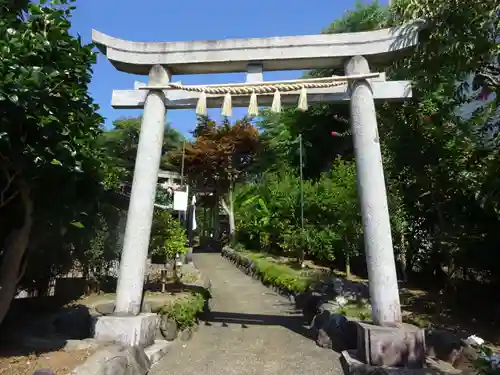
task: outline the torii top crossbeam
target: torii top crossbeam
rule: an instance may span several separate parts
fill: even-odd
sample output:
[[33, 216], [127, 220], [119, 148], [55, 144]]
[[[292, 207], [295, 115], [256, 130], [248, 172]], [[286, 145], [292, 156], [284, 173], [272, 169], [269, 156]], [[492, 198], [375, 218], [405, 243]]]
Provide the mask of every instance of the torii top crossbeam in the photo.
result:
[[387, 63], [409, 48], [417, 45], [419, 24], [411, 24], [400, 27], [366, 32], [279, 37], [177, 42], [136, 42], [123, 40], [106, 35], [96, 30], [92, 30], [92, 39], [109, 60], [118, 70], [129, 73], [143, 75], [149, 74], [151, 67], [156, 64], [168, 66], [174, 74], [192, 74], [246, 72], [248, 65], [253, 63], [261, 65], [264, 71], [295, 70], [343, 67], [346, 58], [357, 55], [364, 55], [370, 63]]

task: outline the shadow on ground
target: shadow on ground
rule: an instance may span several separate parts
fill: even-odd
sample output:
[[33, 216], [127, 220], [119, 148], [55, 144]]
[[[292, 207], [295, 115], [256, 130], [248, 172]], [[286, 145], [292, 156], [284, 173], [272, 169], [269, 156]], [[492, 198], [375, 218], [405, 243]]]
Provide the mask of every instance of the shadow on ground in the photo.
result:
[[[14, 317], [11, 311], [8, 317], [2, 324], [0, 328], [2, 333], [0, 336], [0, 358], [7, 357], [26, 356], [32, 354], [38, 355], [60, 350], [66, 346], [69, 340], [81, 340], [91, 337], [91, 317], [88, 307], [80, 304], [75, 305], [60, 307], [53, 311], [51, 309], [23, 312]], [[40, 299], [43, 301], [48, 299]]]
[[313, 339], [310, 329], [304, 325], [304, 319], [300, 316], [286, 316], [278, 315], [258, 314], [238, 313], [213, 311], [203, 314], [201, 320], [205, 322], [205, 325], [211, 325], [214, 323], [221, 323], [223, 327], [228, 327], [229, 324], [241, 325], [242, 328], [248, 328], [251, 326], [280, 326], [290, 330], [309, 339]]

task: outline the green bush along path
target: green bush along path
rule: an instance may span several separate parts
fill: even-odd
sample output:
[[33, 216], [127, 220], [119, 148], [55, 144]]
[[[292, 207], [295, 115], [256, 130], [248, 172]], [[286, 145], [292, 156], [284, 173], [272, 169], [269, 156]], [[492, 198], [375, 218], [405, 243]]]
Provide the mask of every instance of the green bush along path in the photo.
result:
[[194, 255], [194, 262], [201, 272], [209, 278], [212, 284], [211, 312], [203, 316], [199, 329], [188, 342], [175, 341], [170, 353], [151, 370], [151, 375], [170, 374], [182, 375], [186, 374], [222, 375], [236, 374], [240, 375], [249, 374], [255, 375], [278, 374], [341, 374], [341, 368], [337, 353], [317, 347], [312, 339], [307, 337], [308, 329], [302, 325], [302, 316], [287, 299], [275, 293], [257, 281], [247, 276], [217, 253], [200, 253]]

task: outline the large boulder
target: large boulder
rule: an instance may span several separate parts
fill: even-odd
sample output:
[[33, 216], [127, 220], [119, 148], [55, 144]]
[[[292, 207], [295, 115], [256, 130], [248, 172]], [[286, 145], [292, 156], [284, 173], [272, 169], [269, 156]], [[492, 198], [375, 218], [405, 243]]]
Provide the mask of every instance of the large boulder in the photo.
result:
[[455, 333], [444, 330], [432, 329], [434, 330], [427, 330], [425, 339], [426, 343], [427, 356], [436, 358], [454, 365], [457, 358], [461, 355], [464, 345], [462, 341]]
[[[315, 322], [319, 328], [317, 331], [316, 342], [318, 346], [325, 348], [329, 348], [339, 352], [345, 350], [356, 349], [357, 343], [357, 329], [356, 322], [351, 320], [340, 314], [332, 313], [327, 310], [325, 310], [316, 316]], [[316, 320], [319, 316], [319, 322], [316, 323]]]
[[160, 328], [161, 333], [165, 340], [170, 341], [174, 341], [178, 334], [178, 329], [177, 324], [174, 320], [170, 319], [165, 315], [162, 315], [160, 321], [159, 330]]
[[319, 316], [324, 316], [321, 320], [321, 325], [318, 330], [317, 340], [316, 341], [317, 345], [321, 347], [333, 349], [337, 349], [343, 346], [343, 338], [342, 327], [347, 321], [346, 317], [342, 315], [338, 314], [331, 314], [328, 310], [324, 310]]
[[146, 375], [150, 368], [150, 362], [143, 349], [137, 347], [133, 347], [116, 345], [112, 345], [98, 351], [88, 358], [85, 363], [75, 368], [70, 375]]

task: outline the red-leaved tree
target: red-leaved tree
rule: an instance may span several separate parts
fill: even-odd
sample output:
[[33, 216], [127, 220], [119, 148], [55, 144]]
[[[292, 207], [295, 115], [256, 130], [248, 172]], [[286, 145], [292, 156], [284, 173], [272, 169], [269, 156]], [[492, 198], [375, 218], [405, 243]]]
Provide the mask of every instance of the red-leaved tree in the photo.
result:
[[[232, 124], [226, 119], [220, 125], [206, 117], [199, 117], [197, 126], [193, 132], [194, 140], [186, 145], [185, 152], [185, 172], [191, 185], [200, 188], [208, 188], [214, 190], [223, 208], [229, 216], [230, 236], [234, 238], [235, 228], [235, 223], [233, 201], [234, 186], [236, 182], [244, 179], [255, 157], [259, 144], [259, 131], [246, 117]], [[169, 157], [174, 165], [180, 165], [182, 156], [180, 153], [175, 153]]]

